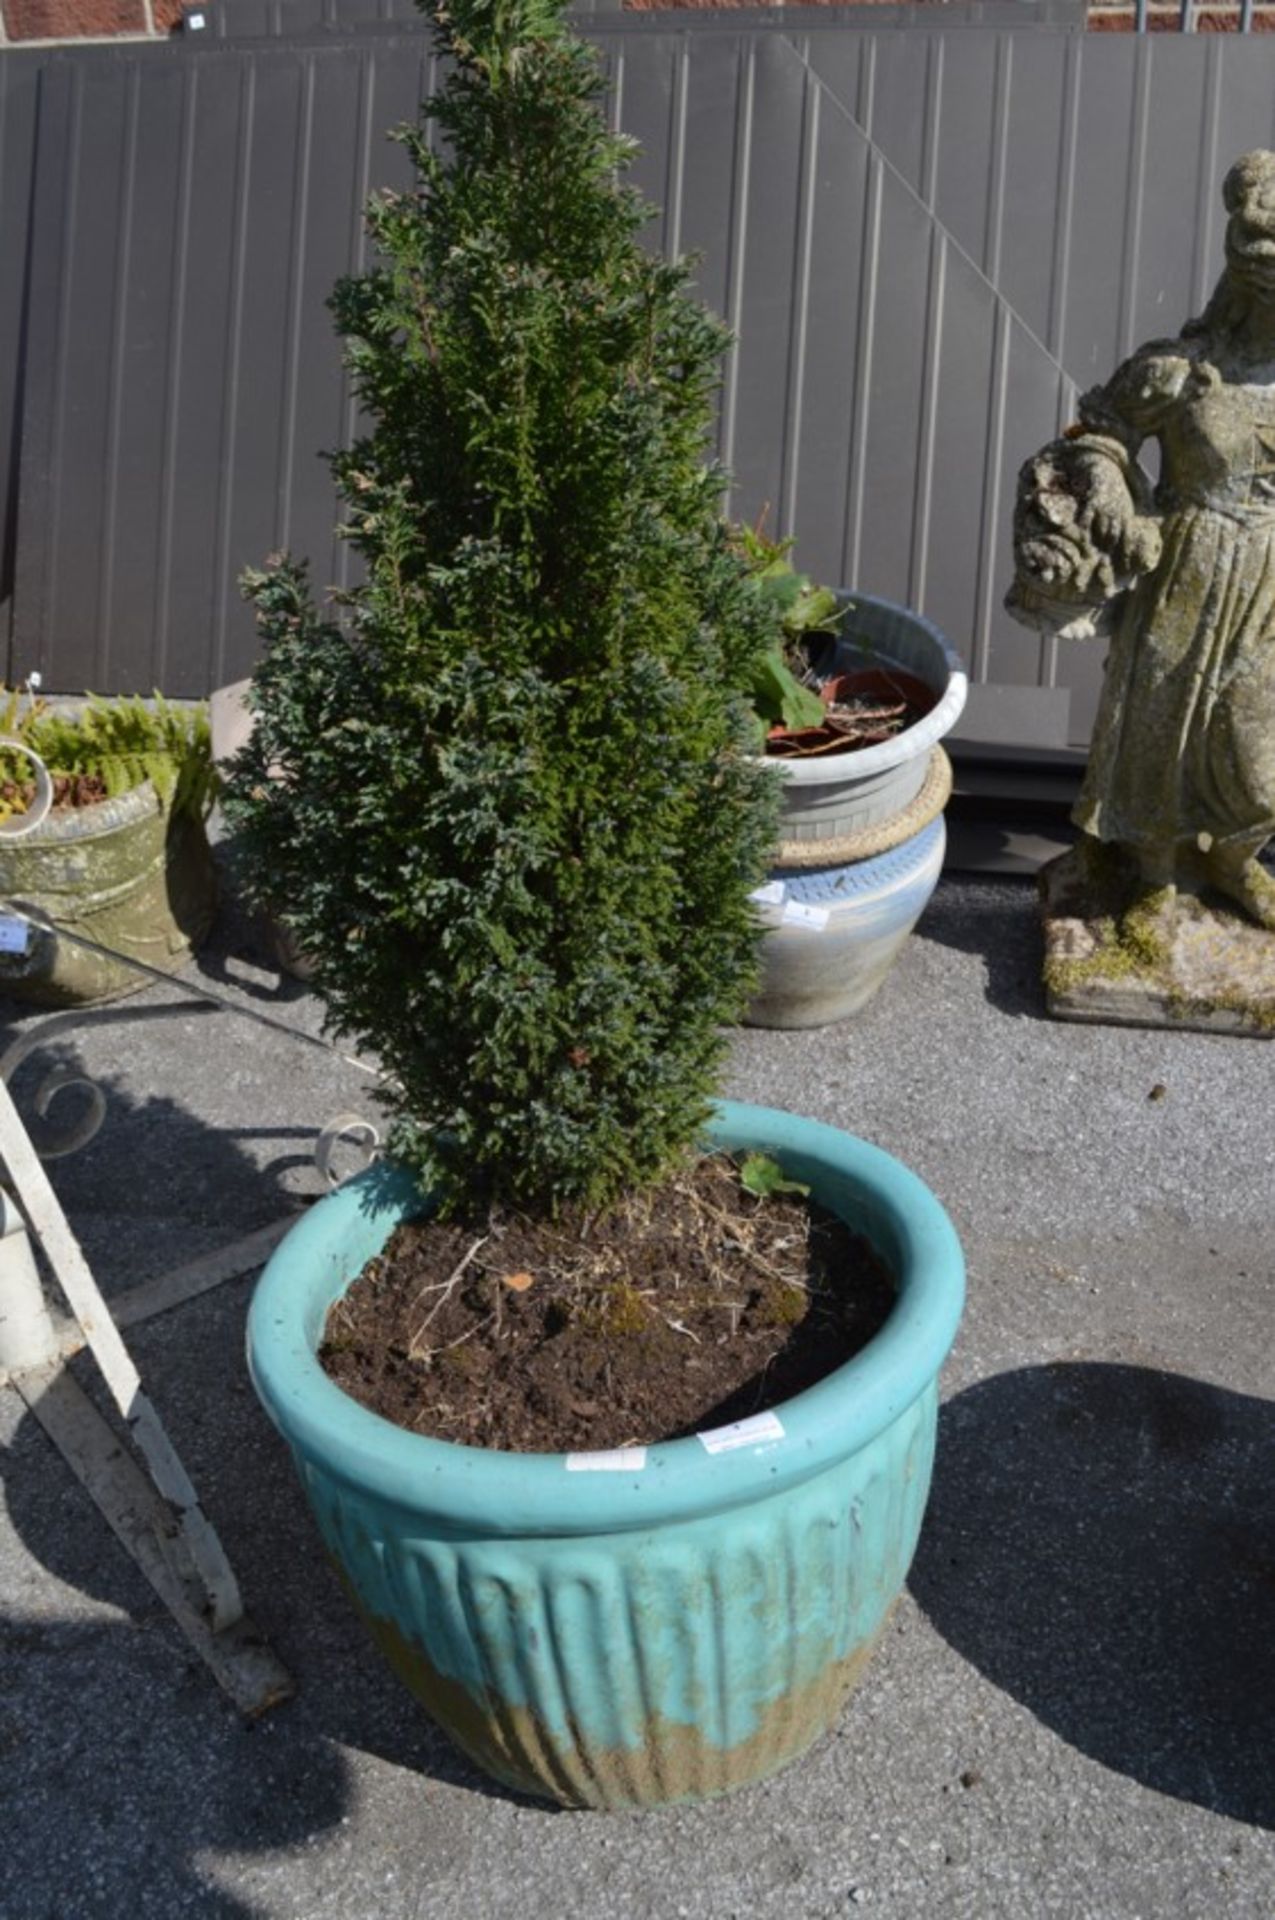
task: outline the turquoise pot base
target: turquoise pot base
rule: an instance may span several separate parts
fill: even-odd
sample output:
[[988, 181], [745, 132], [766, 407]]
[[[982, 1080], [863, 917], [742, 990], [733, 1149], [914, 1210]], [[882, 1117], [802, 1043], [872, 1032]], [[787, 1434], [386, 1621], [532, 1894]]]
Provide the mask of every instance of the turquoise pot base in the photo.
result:
[[841, 1659], [830, 1662], [822, 1675], [799, 1693], [777, 1701], [759, 1723], [754, 1734], [733, 1748], [714, 1748], [694, 1724], [648, 1725], [640, 1743], [604, 1750], [593, 1743], [586, 1754], [575, 1739], [563, 1746], [549, 1725], [538, 1722], [533, 1712], [497, 1699], [477, 1699], [433, 1668], [426, 1654], [403, 1635], [394, 1622], [373, 1619], [351, 1595], [375, 1643], [395, 1673], [460, 1750], [484, 1772], [508, 1788], [566, 1806], [594, 1810], [651, 1808], [701, 1802], [765, 1779], [805, 1753], [834, 1724], [871, 1657], [882, 1629]]
[[273, 1255], [249, 1314], [249, 1359], [260, 1396], [290, 1445], [327, 1548], [386, 1657], [458, 1745], [501, 1782], [566, 1805], [605, 1808], [654, 1806], [709, 1797], [766, 1776], [804, 1750], [835, 1720], [907, 1575], [932, 1473], [939, 1368], [957, 1328], [964, 1287], [957, 1237], [937, 1201], [904, 1166], [840, 1131], [773, 1110], [723, 1105], [710, 1131], [714, 1144], [767, 1150], [876, 1245], [899, 1277], [899, 1298], [885, 1326], [858, 1356], [816, 1386], [741, 1429], [602, 1456], [518, 1455], [455, 1446], [397, 1429], [343, 1395], [314, 1359], [326, 1309], [419, 1198], [403, 1174], [375, 1168], [317, 1205]]

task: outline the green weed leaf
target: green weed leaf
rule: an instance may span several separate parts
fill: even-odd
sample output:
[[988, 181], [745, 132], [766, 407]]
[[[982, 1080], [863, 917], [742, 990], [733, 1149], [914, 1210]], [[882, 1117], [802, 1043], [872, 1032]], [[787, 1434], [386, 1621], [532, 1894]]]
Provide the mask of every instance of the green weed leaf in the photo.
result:
[[785, 663], [779, 650], [775, 648], [759, 661], [752, 688], [755, 709], [766, 723], [791, 728], [819, 726], [824, 718], [823, 704], [816, 693], [802, 686]]
[[766, 1199], [776, 1194], [789, 1193], [805, 1196], [811, 1191], [808, 1185], [788, 1178], [779, 1163], [769, 1156], [758, 1152], [754, 1152], [745, 1156], [739, 1167], [740, 1184], [759, 1199]]

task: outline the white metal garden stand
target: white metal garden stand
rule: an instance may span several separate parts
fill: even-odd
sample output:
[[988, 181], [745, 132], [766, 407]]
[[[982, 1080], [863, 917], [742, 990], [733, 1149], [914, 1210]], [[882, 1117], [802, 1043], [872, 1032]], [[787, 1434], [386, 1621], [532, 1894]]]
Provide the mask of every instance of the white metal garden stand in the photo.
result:
[[[0, 1191], [0, 1369], [28, 1406], [191, 1642], [241, 1712], [256, 1715], [292, 1693], [291, 1679], [245, 1615], [238, 1582], [153, 1404], [26, 1132], [7, 1088], [0, 1084], [0, 1154], [11, 1191]], [[85, 1344], [90, 1349], [149, 1476], [67, 1369], [66, 1336], [49, 1310], [27, 1231], [37, 1237]]]
[[[290, 1223], [292, 1216], [158, 1279], [137, 1287], [108, 1307], [4, 1082], [31, 1043], [22, 1040], [0, 1060], [0, 1382], [10, 1385], [24, 1401], [227, 1694], [243, 1713], [255, 1716], [292, 1694], [292, 1680], [247, 1617], [235, 1575], [119, 1331], [261, 1265]], [[85, 1346], [91, 1351], [128, 1434], [126, 1441], [68, 1371], [68, 1357]], [[342, 1138], [357, 1135], [368, 1150], [376, 1146], [376, 1130], [359, 1116], [340, 1116], [320, 1134], [315, 1159], [330, 1181], [333, 1146]], [[29, 812], [0, 831], [31, 832], [48, 811], [52, 789], [42, 763], [18, 742], [4, 741], [35, 762], [36, 798]], [[66, 1314], [51, 1308], [35, 1261], [33, 1236], [66, 1303]], [[16, 902], [0, 904], [0, 935], [39, 918]], [[95, 1134], [101, 1118], [101, 1093], [88, 1082], [99, 1108], [58, 1151], [73, 1150]], [[64, 1069], [46, 1079], [36, 1105], [43, 1111], [54, 1092], [81, 1077]], [[229, 1007], [218, 995], [195, 989], [204, 1005]], [[269, 1020], [302, 1041], [313, 1038]]]

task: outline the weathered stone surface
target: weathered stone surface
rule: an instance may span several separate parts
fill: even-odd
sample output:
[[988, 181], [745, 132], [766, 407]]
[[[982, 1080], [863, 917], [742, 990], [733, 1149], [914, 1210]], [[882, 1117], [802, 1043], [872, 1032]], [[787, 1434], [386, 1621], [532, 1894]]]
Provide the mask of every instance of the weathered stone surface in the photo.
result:
[[1040, 873], [1041, 907], [1045, 946], [1044, 978], [1049, 1013], [1064, 1019], [1225, 1032], [1246, 1036], [1275, 1037], [1275, 938], [1234, 908], [1182, 889], [1158, 914], [1141, 893], [1131, 869], [1123, 882], [1113, 875], [1095, 878], [1092, 862], [1073, 851], [1052, 862]]
[[[1073, 815], [1090, 849], [1105, 847], [1129, 868], [1132, 890], [1126, 911], [1104, 943], [1102, 909], [1091, 889], [1102, 863], [1080, 859], [1047, 882], [1055, 897], [1065, 878], [1068, 905], [1050, 911], [1047, 986], [1051, 1010], [1070, 1017], [1209, 1026], [1247, 1033], [1267, 1030], [1275, 981], [1275, 881], [1259, 858], [1275, 832], [1275, 153], [1255, 150], [1233, 165], [1222, 188], [1228, 217], [1225, 270], [1205, 311], [1175, 336], [1140, 347], [1107, 382], [1081, 397], [1078, 422], [1022, 467], [1014, 519], [1016, 575], [1005, 605], [1021, 621], [1064, 640], [1111, 638], [1085, 782]], [[1147, 441], [1159, 443], [1161, 477], [1153, 489], [1138, 459]], [[1198, 898], [1201, 887], [1228, 900], [1244, 919], [1216, 912]]]

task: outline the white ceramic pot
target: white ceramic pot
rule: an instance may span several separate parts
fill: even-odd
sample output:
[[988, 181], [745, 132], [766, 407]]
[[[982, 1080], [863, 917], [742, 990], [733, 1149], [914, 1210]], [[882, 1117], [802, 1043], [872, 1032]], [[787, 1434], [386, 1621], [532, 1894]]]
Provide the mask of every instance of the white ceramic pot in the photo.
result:
[[851, 604], [844, 621], [845, 637], [837, 639], [820, 664], [825, 677], [873, 666], [900, 670], [924, 682], [937, 695], [934, 707], [920, 720], [890, 740], [852, 753], [770, 761], [785, 783], [781, 841], [789, 843], [846, 838], [904, 812], [924, 785], [933, 747], [950, 731], [963, 709], [969, 688], [965, 667], [940, 630], [931, 621], [888, 600], [845, 590]]

